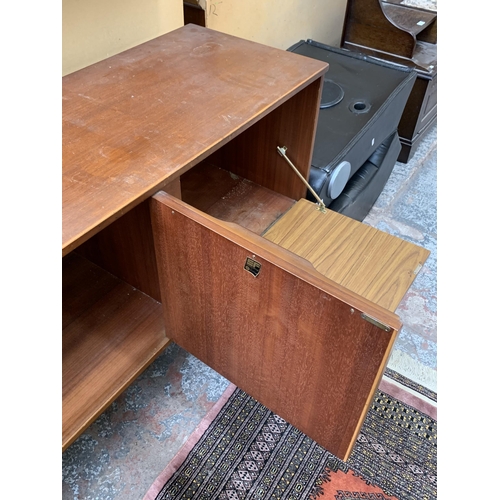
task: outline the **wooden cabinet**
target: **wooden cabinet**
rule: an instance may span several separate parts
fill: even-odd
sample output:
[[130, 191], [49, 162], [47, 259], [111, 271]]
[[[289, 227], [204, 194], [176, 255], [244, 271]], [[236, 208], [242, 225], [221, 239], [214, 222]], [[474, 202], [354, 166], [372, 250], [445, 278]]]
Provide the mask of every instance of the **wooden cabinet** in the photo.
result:
[[394, 311], [429, 252], [331, 211], [322, 212], [305, 198], [306, 187], [276, 149], [284, 145], [303, 176], [308, 177], [326, 63], [190, 25], [63, 78], [63, 449], [67, 448], [163, 349], [172, 339], [341, 458], [347, 458], [381, 377], [401, 323]]

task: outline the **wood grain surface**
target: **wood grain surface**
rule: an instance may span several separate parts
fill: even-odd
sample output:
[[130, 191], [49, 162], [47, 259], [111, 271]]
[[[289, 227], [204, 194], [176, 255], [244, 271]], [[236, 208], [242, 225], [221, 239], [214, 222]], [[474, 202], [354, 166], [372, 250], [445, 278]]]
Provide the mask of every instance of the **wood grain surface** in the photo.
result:
[[374, 49], [384, 52], [396, 54], [407, 59], [411, 59], [413, 55], [416, 43], [416, 36], [402, 29], [388, 19], [383, 10], [381, 5], [380, 0], [348, 0], [347, 5], [342, 37], [341, 46], [351, 44]]
[[[435, 18], [426, 23], [426, 27], [421, 31], [417, 35], [417, 39], [426, 42], [433, 44], [437, 44], [437, 28], [438, 22], [437, 15], [437, 11], [432, 9], [427, 8], [421, 8], [414, 5], [410, 7], [406, 6], [408, 8], [410, 8], [414, 11], [418, 12], [422, 12], [426, 15], [433, 14]], [[389, 5], [400, 5], [404, 6], [404, 0], [381, 0], [381, 5], [383, 9]]]
[[330, 210], [325, 213], [320, 212], [315, 204], [302, 198], [264, 234], [265, 238], [310, 261], [317, 270], [328, 278], [388, 310], [394, 312], [430, 253], [427, 249], [408, 242]]
[[[100, 267], [158, 301], [160, 301], [160, 294], [156, 261], [148, 201], [144, 201], [102, 230], [78, 247], [75, 251]], [[163, 189], [177, 198], [181, 198], [180, 178], [178, 178]]]
[[63, 272], [62, 395], [62, 446], [63, 452], [162, 351], [169, 341], [165, 334], [161, 304], [121, 281], [77, 254], [73, 253], [63, 259]]
[[223, 168], [260, 185], [290, 198], [297, 200], [305, 196], [308, 189], [277, 151], [277, 146], [287, 146], [288, 155], [305, 179], [309, 178], [312, 155], [321, 98], [322, 80], [318, 79], [230, 142], [218, 151], [213, 162]]
[[117, 277], [158, 301], [161, 297], [159, 286], [158, 277], [148, 200], [138, 205], [78, 247], [75, 252], [91, 261]]
[[429, 27], [432, 22], [437, 18], [437, 14], [434, 12], [416, 9], [402, 5], [396, 5], [384, 2], [380, 2], [381, 8], [388, 19], [403, 30], [408, 32], [416, 36], [421, 32]]
[[[348, 456], [382, 374], [400, 323], [396, 316], [330, 281], [320, 274], [305, 260], [238, 226], [216, 220], [163, 193], [159, 193], [150, 201], [166, 327], [174, 341], [341, 458]], [[263, 265], [257, 277], [243, 268], [248, 256]], [[385, 331], [362, 319], [361, 312], [377, 317], [387, 325], [389, 331]]]
[[202, 162], [182, 176], [182, 199], [190, 205], [218, 219], [237, 224], [259, 235], [265, 230], [290, 208], [296, 201], [289, 198], [206, 162]]
[[64, 255], [229, 141], [323, 75], [329, 67], [326, 63], [193, 25], [188, 25], [69, 75], [63, 77], [63, 141], [62, 246]]

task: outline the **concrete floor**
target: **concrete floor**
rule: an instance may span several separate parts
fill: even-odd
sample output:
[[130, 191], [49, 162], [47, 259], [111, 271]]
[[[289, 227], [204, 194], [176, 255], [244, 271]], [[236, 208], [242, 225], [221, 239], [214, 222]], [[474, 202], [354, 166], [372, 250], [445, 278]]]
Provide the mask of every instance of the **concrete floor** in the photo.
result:
[[[62, 500], [141, 500], [151, 484], [175, 454], [227, 387], [228, 381], [173, 343], [165, 351], [62, 456]], [[436, 261], [437, 225], [436, 221], [437, 130], [435, 126], [427, 135], [408, 164], [397, 163], [384, 190], [364, 222], [372, 226], [421, 245], [430, 250], [431, 254], [397, 311], [404, 324], [389, 361], [389, 367], [436, 391], [437, 345], [436, 318], [437, 314]]]
[[429, 131], [412, 158], [407, 164], [397, 163], [383, 191], [364, 222], [376, 228], [427, 248], [431, 252], [429, 257], [396, 311], [404, 325], [400, 332], [389, 363], [389, 367], [437, 392], [436, 380], [437, 356], [437, 177], [437, 125], [433, 130]]

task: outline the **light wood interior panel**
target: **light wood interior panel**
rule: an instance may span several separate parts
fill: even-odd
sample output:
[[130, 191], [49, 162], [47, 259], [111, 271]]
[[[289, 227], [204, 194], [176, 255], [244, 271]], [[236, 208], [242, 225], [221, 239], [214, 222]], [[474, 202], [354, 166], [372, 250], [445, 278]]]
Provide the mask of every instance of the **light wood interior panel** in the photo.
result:
[[170, 341], [165, 334], [161, 304], [76, 254], [72, 253], [63, 259], [63, 277], [62, 390], [62, 446], [64, 451], [106, 408], [161, 352]]
[[[156, 300], [160, 301], [160, 294], [158, 276], [149, 208], [149, 202], [145, 201], [138, 205], [78, 247], [75, 251], [101, 267], [110, 273], [143, 292]], [[181, 198], [180, 178], [176, 178], [163, 189], [177, 198]]]
[[119, 278], [160, 302], [160, 294], [156, 262], [148, 202], [146, 201], [131, 210], [78, 247], [75, 251]]
[[235, 174], [288, 197], [297, 200], [305, 196], [307, 188], [277, 151], [277, 146], [284, 146], [288, 148], [287, 154], [304, 177], [308, 180], [312, 156], [317, 120], [321, 97], [322, 79], [318, 79], [244, 132], [236, 137], [213, 155], [208, 161]]
[[297, 203], [264, 234], [264, 238], [277, 244], [310, 261], [318, 271], [333, 281], [387, 309], [394, 312], [430, 253], [427, 249], [410, 243], [330, 210], [325, 213], [320, 212], [312, 202], [302, 199]]
[[[153, 223], [166, 327], [174, 341], [341, 458], [348, 456], [382, 374], [400, 323], [396, 317], [330, 282], [319, 274], [304, 260], [242, 228], [216, 220], [163, 193], [158, 193], [151, 201]], [[360, 310], [352, 307], [354, 302], [372, 315], [378, 315], [391, 326], [385, 331], [364, 320]], [[257, 278], [244, 268], [247, 257], [257, 260], [262, 266]]]

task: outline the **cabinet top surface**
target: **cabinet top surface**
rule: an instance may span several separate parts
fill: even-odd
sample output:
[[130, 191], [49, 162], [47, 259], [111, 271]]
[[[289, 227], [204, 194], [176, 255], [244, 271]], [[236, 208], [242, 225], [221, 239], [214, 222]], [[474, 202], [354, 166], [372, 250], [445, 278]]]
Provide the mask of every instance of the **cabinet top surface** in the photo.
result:
[[251, 125], [326, 72], [328, 67], [326, 63], [193, 25], [188, 25], [64, 77], [62, 86], [63, 177], [62, 206], [63, 256], [131, 208], [156, 192], [169, 182]]

